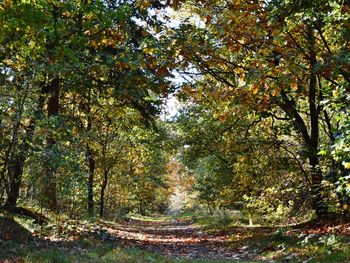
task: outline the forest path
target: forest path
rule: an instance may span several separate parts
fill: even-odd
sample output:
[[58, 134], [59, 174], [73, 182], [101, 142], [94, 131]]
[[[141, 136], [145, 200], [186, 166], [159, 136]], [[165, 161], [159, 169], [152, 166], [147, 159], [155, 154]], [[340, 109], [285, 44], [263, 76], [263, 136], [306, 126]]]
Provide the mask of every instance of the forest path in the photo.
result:
[[234, 242], [229, 240], [228, 236], [223, 234], [210, 234], [205, 232], [199, 226], [193, 225], [188, 221], [184, 221], [174, 220], [162, 222], [154, 222], [131, 220], [130, 222], [119, 224], [111, 224], [107, 229], [112, 235], [117, 237], [124, 246], [138, 248], [149, 252], [153, 252], [180, 259], [227, 259], [239, 261], [250, 260], [249, 256], [245, 250], [236, 251], [229, 247]]

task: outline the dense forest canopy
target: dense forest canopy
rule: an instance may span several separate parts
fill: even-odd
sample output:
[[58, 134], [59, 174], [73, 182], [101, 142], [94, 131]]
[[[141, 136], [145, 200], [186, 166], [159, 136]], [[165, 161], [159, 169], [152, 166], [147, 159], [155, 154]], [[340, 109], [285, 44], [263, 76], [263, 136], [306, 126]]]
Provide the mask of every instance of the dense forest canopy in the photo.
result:
[[[310, 219], [313, 215], [324, 217], [330, 213], [347, 214], [350, 208], [349, 107], [350, 75], [350, 5], [345, 1], [259, 1], [190, 1], [93, 1], [85, 0], [63, 1], [8, 1], [0, 3], [0, 178], [0, 207], [2, 211], [36, 216], [31, 211], [41, 209], [72, 218], [95, 217], [115, 218], [131, 213], [149, 214], [168, 212], [174, 193], [187, 194], [181, 209], [233, 210], [238, 206], [254, 220], [269, 222]], [[163, 117], [167, 98], [177, 96], [179, 106], [176, 115], [171, 118]]]

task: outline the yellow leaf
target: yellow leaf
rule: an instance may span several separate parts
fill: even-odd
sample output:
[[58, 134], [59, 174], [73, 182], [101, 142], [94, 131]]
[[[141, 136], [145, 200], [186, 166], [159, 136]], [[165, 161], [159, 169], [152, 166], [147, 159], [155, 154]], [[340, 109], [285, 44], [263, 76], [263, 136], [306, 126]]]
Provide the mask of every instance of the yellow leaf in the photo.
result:
[[295, 82], [291, 84], [291, 88], [296, 91], [297, 89], [298, 91], [298, 86], [296, 82]]
[[251, 89], [254, 95], [258, 93], [259, 89], [259, 88], [258, 84], [254, 84], [252, 87], [252, 89]]
[[152, 48], [145, 48], [144, 51], [146, 54], [152, 55], [154, 51], [154, 49]]
[[140, 8], [140, 7], [143, 8], [147, 8], [151, 6], [151, 2], [148, 0], [141, 0], [140, 2], [140, 0], [136, 2], [136, 6]]
[[225, 122], [227, 117], [226, 114], [221, 114], [221, 116], [220, 114], [218, 118], [220, 122]]
[[342, 163], [344, 167], [344, 168], [349, 169], [350, 169], [350, 162], [342, 162]]
[[279, 91], [278, 90], [274, 90], [271, 94], [272, 97], [274, 97], [278, 95], [279, 93]]
[[293, 253], [297, 252], [299, 250], [295, 247], [291, 247], [289, 251]]

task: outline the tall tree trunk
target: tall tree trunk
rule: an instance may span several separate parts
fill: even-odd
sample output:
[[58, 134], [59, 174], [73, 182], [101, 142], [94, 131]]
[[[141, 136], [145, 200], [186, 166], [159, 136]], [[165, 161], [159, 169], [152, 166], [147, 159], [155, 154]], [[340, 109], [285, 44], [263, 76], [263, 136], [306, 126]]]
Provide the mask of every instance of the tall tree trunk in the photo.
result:
[[[21, 117], [17, 120], [18, 122], [14, 127], [13, 134], [13, 138], [6, 155], [4, 167], [5, 167], [7, 174], [8, 181], [7, 192], [7, 198], [5, 202], [5, 207], [8, 211], [12, 211], [16, 208], [17, 202], [19, 195], [20, 188], [24, 167], [25, 162], [27, 157], [27, 153], [30, 147], [30, 143], [32, 139], [34, 133], [36, 120], [37, 116], [42, 109], [44, 104], [44, 100], [45, 86], [43, 86], [40, 93], [37, 109], [34, 114], [25, 130], [25, 136], [22, 140], [22, 143], [18, 143], [18, 133], [21, 120]], [[21, 107], [23, 108], [25, 101], [24, 97], [23, 103]], [[22, 112], [18, 115], [22, 117]], [[19, 152], [16, 154], [12, 154], [17, 151]], [[21, 108], [20, 113], [23, 110]], [[20, 148], [20, 151], [17, 150]]]
[[[1, 178], [4, 182], [4, 185], [6, 189], [7, 197], [5, 201], [5, 206], [8, 210], [12, 210], [15, 208], [17, 200], [19, 193], [19, 188], [23, 169], [23, 165], [20, 164], [24, 162], [25, 156], [25, 149], [22, 149], [22, 151], [17, 151], [20, 145], [19, 141], [19, 132], [21, 124], [23, 111], [25, 103], [28, 93], [21, 99], [19, 99], [20, 103], [19, 102], [18, 112], [16, 115], [15, 122], [13, 123], [12, 134], [12, 138], [5, 153], [3, 166], [1, 172]], [[26, 140], [24, 140], [24, 145], [26, 145]], [[7, 175], [7, 181], [5, 174]]]
[[109, 170], [107, 169], [104, 170], [103, 180], [101, 188], [100, 199], [100, 217], [102, 218], [104, 214], [104, 201], [105, 191], [107, 186], [108, 180], [108, 176]]
[[321, 184], [322, 183], [323, 175], [321, 170], [319, 166], [318, 148], [319, 144], [319, 122], [320, 114], [317, 101], [317, 79], [316, 70], [317, 60], [315, 48], [315, 42], [313, 29], [310, 25], [308, 28], [308, 40], [310, 56], [310, 69], [309, 92], [309, 101], [311, 132], [308, 151], [309, 159], [309, 163], [311, 167], [312, 190], [313, 198], [313, 205], [315, 210], [318, 217], [322, 217], [327, 214], [327, 205], [323, 200]]
[[[44, 201], [46, 205], [49, 209], [53, 211], [57, 211], [57, 189], [56, 191], [57, 185], [55, 173], [57, 173], [50, 163], [50, 160], [47, 160], [45, 175], [45, 182], [46, 184], [43, 189]], [[60, 81], [58, 77], [55, 77], [49, 84], [48, 89], [48, 93], [47, 110], [48, 118], [54, 118], [58, 116], [59, 112], [59, 101], [60, 85]], [[50, 134], [47, 139], [47, 147], [51, 152], [55, 146], [56, 142], [52, 134]]]
[[296, 132], [301, 136], [306, 152], [308, 160], [309, 160], [313, 202], [313, 207], [315, 210], [318, 217], [324, 217], [327, 213], [327, 206], [323, 199], [321, 183], [322, 183], [323, 175], [319, 165], [318, 146], [319, 148], [319, 134], [320, 108], [317, 102], [317, 76], [316, 72], [317, 58], [315, 48], [315, 42], [313, 29], [310, 25], [308, 28], [308, 33], [307, 37], [308, 43], [310, 66], [309, 71], [310, 75], [309, 80], [309, 92], [308, 99], [310, 118], [310, 128], [311, 126], [310, 134], [303, 119], [297, 110], [297, 106], [294, 100], [289, 98], [285, 92], [281, 91], [282, 100], [281, 107], [284, 111], [293, 121], [293, 125]]
[[296, 103], [288, 98], [283, 92], [281, 93], [283, 101], [282, 109], [292, 118], [295, 129], [302, 137], [306, 149], [307, 157], [309, 161], [310, 167], [311, 182], [312, 186], [313, 206], [318, 217], [324, 217], [327, 213], [327, 206], [323, 199], [321, 183], [322, 183], [323, 175], [319, 165], [318, 146], [319, 148], [319, 129], [320, 109], [317, 102], [317, 78], [316, 71], [317, 59], [315, 49], [315, 42], [313, 28], [309, 25], [307, 38], [309, 47], [310, 63], [309, 94], [308, 99], [310, 118], [310, 136], [304, 121], [296, 109]]
[[323, 175], [319, 167], [319, 161], [317, 155], [314, 155], [309, 157], [309, 161], [311, 168], [311, 172], [310, 170], [312, 183], [313, 206], [315, 210], [318, 217], [323, 217], [327, 214], [328, 210], [327, 206], [323, 198], [322, 191], [322, 187], [321, 182], [322, 184]]
[[94, 198], [93, 192], [94, 178], [95, 166], [95, 162], [92, 149], [89, 146], [89, 144], [87, 144], [86, 152], [86, 156], [88, 163], [89, 170], [88, 185], [88, 210], [89, 216], [91, 216], [92, 217], [94, 213]]
[[24, 154], [15, 159], [10, 161], [8, 165], [7, 172], [9, 180], [9, 189], [7, 199], [5, 205], [6, 210], [10, 212], [14, 210], [16, 206], [19, 195], [20, 186], [22, 177], [25, 158]]
[[[95, 163], [93, 150], [91, 148], [89, 144], [89, 142], [87, 142], [86, 147], [86, 159], [88, 164], [89, 174], [87, 186], [88, 190], [87, 203], [89, 216], [92, 217], [94, 213], [94, 194], [93, 189], [94, 183]], [[87, 120], [86, 133], [90, 134], [92, 130], [92, 124], [91, 101], [91, 94], [92, 90], [89, 86], [87, 102], [86, 108]]]
[[[312, 195], [313, 197], [312, 203], [318, 217], [323, 217], [327, 212], [326, 205], [323, 200], [322, 195], [321, 188], [321, 184], [323, 176], [319, 166], [318, 145], [318, 139], [319, 126], [318, 114], [311, 117], [312, 126], [311, 137], [309, 134], [306, 126], [304, 121], [298, 112], [297, 113], [295, 102], [291, 100], [282, 92], [281, 94], [284, 102], [280, 106], [291, 119], [293, 119], [293, 125], [295, 130], [300, 136], [304, 145], [306, 152], [306, 156], [309, 161], [310, 169], [309, 173], [311, 178]], [[310, 108], [310, 114], [316, 114]]]

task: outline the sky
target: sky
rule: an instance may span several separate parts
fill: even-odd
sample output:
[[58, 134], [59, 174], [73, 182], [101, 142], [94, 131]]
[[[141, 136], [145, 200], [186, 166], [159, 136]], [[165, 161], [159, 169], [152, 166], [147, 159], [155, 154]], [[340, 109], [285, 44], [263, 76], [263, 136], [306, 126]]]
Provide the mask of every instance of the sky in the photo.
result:
[[176, 97], [175, 95], [169, 95], [169, 96], [166, 100], [166, 102], [162, 110], [161, 115], [161, 119], [164, 120], [169, 120], [176, 116], [177, 112], [180, 107], [180, 103]]

